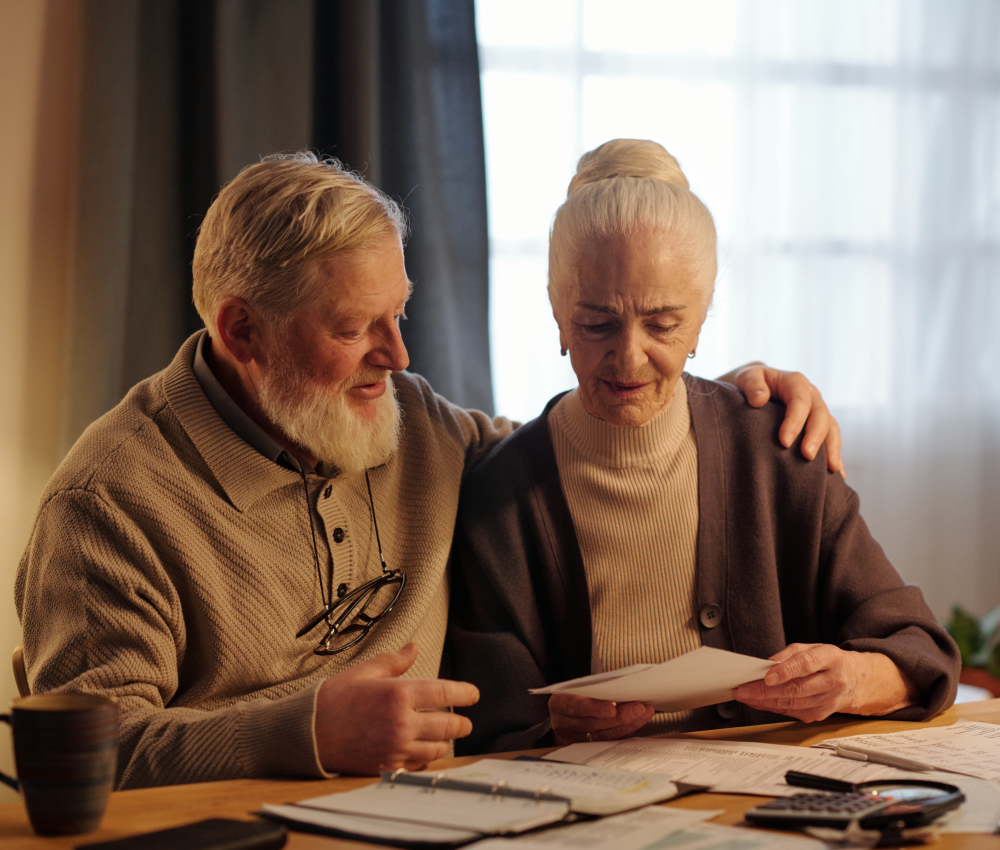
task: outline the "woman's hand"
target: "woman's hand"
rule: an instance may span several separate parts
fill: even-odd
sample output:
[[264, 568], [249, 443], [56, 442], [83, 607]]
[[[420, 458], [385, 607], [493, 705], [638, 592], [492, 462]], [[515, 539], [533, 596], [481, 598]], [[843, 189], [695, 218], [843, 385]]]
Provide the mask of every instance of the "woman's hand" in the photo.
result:
[[783, 714], [805, 722], [821, 720], [838, 711], [863, 715], [883, 715], [915, 703], [919, 694], [912, 681], [887, 656], [877, 653], [846, 651], [829, 644], [792, 644], [769, 659], [779, 663], [769, 670], [763, 680], [745, 684], [733, 690], [733, 698], [753, 708]]
[[564, 745], [586, 741], [604, 741], [627, 737], [642, 727], [652, 718], [654, 711], [652, 705], [640, 702], [630, 702], [618, 703], [567, 694], [555, 694], [550, 697], [549, 707], [553, 730], [557, 744]]
[[841, 456], [841, 437], [838, 423], [830, 413], [818, 389], [812, 385], [803, 374], [771, 368], [762, 363], [751, 363], [732, 371], [719, 379], [734, 384], [743, 392], [751, 406], [761, 407], [775, 394], [786, 406], [786, 416], [779, 430], [779, 440], [784, 447], [789, 448], [805, 426], [805, 434], [802, 444], [802, 454], [809, 460], [814, 459], [821, 444], [826, 443], [828, 468], [847, 478]]

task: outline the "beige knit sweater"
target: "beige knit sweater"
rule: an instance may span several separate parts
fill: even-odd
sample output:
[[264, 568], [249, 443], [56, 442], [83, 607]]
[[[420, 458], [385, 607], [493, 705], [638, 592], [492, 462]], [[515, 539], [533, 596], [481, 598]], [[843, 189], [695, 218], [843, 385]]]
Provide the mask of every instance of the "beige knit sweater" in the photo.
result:
[[[395, 611], [352, 651], [325, 658], [311, 654], [323, 629], [296, 640], [295, 633], [321, 609], [322, 599], [314, 563], [305, 492], [299, 475], [266, 459], [229, 430], [209, 402], [191, 370], [197, 335], [193, 336], [166, 370], [136, 385], [123, 402], [91, 426], [72, 449], [45, 490], [14, 588], [32, 691], [57, 689], [117, 694], [123, 712], [118, 784], [120, 788], [278, 774], [322, 776], [313, 735], [315, 695], [323, 678], [413, 639], [421, 652], [409, 676], [437, 675], [448, 613], [446, 573], [461, 477], [480, 454], [512, 430], [509, 422], [451, 406], [415, 374], [394, 375], [405, 427], [399, 451], [370, 476], [386, 563], [407, 573], [407, 586]], [[314, 475], [307, 480], [322, 565], [332, 552], [335, 584], [353, 587], [380, 572], [363, 474], [327, 480]]]
[[[615, 427], [586, 413], [576, 389], [562, 398], [549, 415], [549, 425], [562, 485], [580, 548], [587, 581], [596, 646], [605, 671], [642, 663], [659, 663], [700, 647], [701, 639], [694, 617], [694, 592], [698, 522], [697, 449], [683, 381], [678, 381], [675, 396], [669, 407], [642, 428]], [[650, 735], [678, 729], [692, 712], [657, 713], [639, 734]]]

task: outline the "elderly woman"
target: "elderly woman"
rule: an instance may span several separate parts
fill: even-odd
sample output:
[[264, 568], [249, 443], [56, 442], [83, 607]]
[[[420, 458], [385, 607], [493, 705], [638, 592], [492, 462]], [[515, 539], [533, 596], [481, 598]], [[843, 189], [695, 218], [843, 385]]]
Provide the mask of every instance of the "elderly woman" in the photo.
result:
[[[569, 353], [579, 384], [493, 450], [465, 481], [455, 547], [448, 674], [479, 686], [481, 701], [467, 712], [475, 728], [460, 750], [478, 752], [788, 719], [820, 720], [837, 711], [919, 720], [948, 706], [954, 699], [959, 663], [956, 647], [927, 608], [918, 587], [904, 585], [860, 517], [858, 497], [839, 476], [777, 445], [781, 409], [772, 403], [754, 410], [733, 387], [684, 374], [712, 299], [717, 264], [714, 222], [670, 154], [653, 142], [616, 140], [585, 154], [551, 228], [549, 293], [564, 353]], [[732, 703], [659, 715], [646, 703], [617, 704], [568, 695], [532, 696], [526, 690], [597, 672], [670, 659], [704, 645], [777, 661], [764, 680], [735, 689]]]

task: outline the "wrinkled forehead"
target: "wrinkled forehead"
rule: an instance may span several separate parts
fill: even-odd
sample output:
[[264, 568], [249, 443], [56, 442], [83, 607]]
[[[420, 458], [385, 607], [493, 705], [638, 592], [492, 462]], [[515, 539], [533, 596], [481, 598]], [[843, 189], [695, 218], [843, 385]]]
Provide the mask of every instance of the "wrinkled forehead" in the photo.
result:
[[567, 281], [561, 298], [563, 309], [581, 306], [611, 312], [627, 311], [650, 315], [683, 306], [701, 306], [705, 296], [705, 289], [698, 269], [687, 254], [666, 235], [655, 231], [646, 231], [635, 234], [605, 237], [591, 241], [579, 251], [574, 271]]

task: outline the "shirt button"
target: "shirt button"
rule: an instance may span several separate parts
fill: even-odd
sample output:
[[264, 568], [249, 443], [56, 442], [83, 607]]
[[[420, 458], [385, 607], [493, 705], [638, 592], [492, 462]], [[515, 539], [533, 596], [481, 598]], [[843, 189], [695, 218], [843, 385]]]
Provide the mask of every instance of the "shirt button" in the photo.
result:
[[325, 489], [323, 493], [323, 499], [327, 499], [331, 496], [332, 492], [332, 485], [328, 485]]
[[704, 606], [701, 610], [699, 616], [700, 622], [702, 626], [708, 629], [714, 628], [722, 621], [723, 615], [721, 607], [713, 603]]
[[739, 704], [735, 701], [729, 701], [724, 703], [720, 703], [716, 705], [716, 710], [721, 719], [727, 720], [731, 720], [737, 717], [740, 711]]
[[338, 598], [343, 599], [346, 594], [348, 589], [346, 584], [344, 582], [338, 586], [337, 590], [337, 594]]
[[340, 527], [334, 528], [333, 537], [334, 541], [339, 544], [344, 540], [345, 534], [344, 530]]

